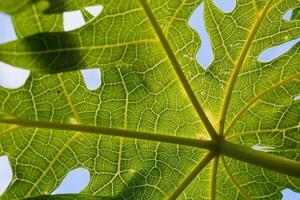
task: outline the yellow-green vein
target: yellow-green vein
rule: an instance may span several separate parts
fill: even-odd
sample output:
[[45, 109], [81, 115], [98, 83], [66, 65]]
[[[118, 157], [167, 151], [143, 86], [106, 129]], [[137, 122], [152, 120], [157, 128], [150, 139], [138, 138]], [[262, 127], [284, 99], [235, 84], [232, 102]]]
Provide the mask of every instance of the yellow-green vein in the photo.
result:
[[218, 135], [208, 118], [200, 104], [189, 83], [178, 61], [175, 56], [173, 51], [168, 42], [161, 28], [158, 23], [149, 6], [146, 0], [138, 0], [143, 8], [145, 13], [149, 19], [150, 23], [152, 24], [153, 28], [157, 35], [163, 48], [169, 59], [174, 68], [176, 73], [184, 88], [190, 100], [203, 123], [209, 134], [210, 134], [211, 138], [215, 139], [219, 136]]
[[0, 51], [0, 54], [5, 55], [12, 55], [16, 56], [21, 55], [23, 56], [28, 55], [40, 55], [54, 53], [58, 53], [70, 51], [92, 50], [95, 50], [109, 48], [114, 48], [125, 47], [130, 45], [149, 44], [156, 44], [160, 42], [156, 39], [144, 39], [146, 40], [141, 40], [126, 42], [122, 43], [110, 44], [99, 45], [93, 46], [84, 46], [68, 48], [61, 48], [48, 50], [38, 51], [27, 51], [23, 52], [11, 51]]
[[0, 137], [4, 136], [5, 134], [10, 132], [13, 131], [14, 131], [20, 127], [17, 125], [13, 125], [9, 127], [8, 128], [3, 130], [3, 131], [0, 132]]
[[40, 32], [43, 32], [43, 29], [41, 23], [39, 19], [39, 14], [37, 12], [35, 4], [32, 4], [32, 7], [31, 5], [33, 13], [35, 20], [37, 24], [37, 26]]
[[214, 159], [213, 162], [211, 174], [211, 178], [210, 193], [210, 200], [215, 200], [216, 198], [216, 191], [217, 177], [218, 167], [219, 161], [219, 157], [221, 156], [217, 155]]
[[300, 129], [300, 125], [295, 126], [286, 128], [279, 129], [277, 128], [273, 129], [259, 130], [248, 131], [235, 133], [234, 134], [227, 137], [227, 139], [239, 137], [246, 135], [250, 135], [257, 134], [266, 133], [279, 132], [283, 132], [294, 129]]
[[36, 187], [38, 187], [39, 184], [49, 171], [55, 163], [63, 153], [70, 145], [74, 140], [80, 136], [80, 134], [76, 133], [68, 140], [53, 158], [45, 170], [43, 170], [43, 173], [39, 178], [33, 185], [31, 188], [24, 197], [26, 198], [29, 197]]
[[236, 188], [241, 194], [243, 196], [247, 199], [250, 200], [252, 200], [251, 196], [245, 192], [243, 188], [237, 181], [229, 169], [229, 168], [223, 156], [221, 156], [221, 161], [228, 176], [230, 180]]
[[81, 123], [80, 120], [79, 114], [75, 108], [71, 98], [68, 92], [63, 79], [62, 76], [62, 74], [58, 74], [57, 76], [60, 84], [63, 91], [64, 96], [65, 96], [69, 106], [70, 106], [72, 113], [73, 113], [76, 120], [76, 123], [80, 124]]
[[76, 132], [89, 133], [100, 135], [105, 135], [121, 137], [125, 137], [129, 138], [146, 140], [158, 142], [163, 142], [167, 143], [187, 146], [201, 148], [209, 150], [215, 150], [215, 141], [200, 140], [177, 136], [173, 136], [169, 134], [164, 135], [144, 132], [140, 132], [128, 130], [121, 129], [107, 128], [93, 126], [76, 124], [67, 124], [48, 122], [41, 121], [37, 121], [22, 119], [0, 119], [0, 124], [13, 124], [18, 125], [23, 127], [40, 128], [58, 130], [72, 131]]
[[213, 158], [214, 158], [215, 154], [211, 152], [207, 154], [199, 163], [192, 171], [179, 185], [176, 189], [167, 199], [169, 200], [173, 200], [177, 199], [180, 195], [187, 187], [199, 174], [207, 165]]
[[260, 94], [258, 95], [250, 101], [237, 113], [233, 119], [229, 124], [225, 131], [224, 136], [226, 137], [228, 134], [230, 130], [234, 125], [248, 109], [254, 105], [260, 99], [275, 89], [276, 89], [285, 84], [298, 78], [300, 78], [300, 73], [295, 74], [297, 75], [292, 76], [281, 81], [269, 88]]
[[239, 74], [241, 68], [243, 64], [246, 59], [253, 40], [263, 20], [266, 16], [272, 4], [272, 0], [268, 0], [263, 10], [259, 15], [254, 25], [251, 29], [245, 43], [240, 55], [233, 69], [234, 70], [229, 82], [226, 92], [225, 98], [222, 109], [221, 114], [219, 125], [219, 134], [222, 135], [224, 134], [224, 129], [226, 116], [230, 101], [237, 78]]
[[165, 29], [164, 34], [165, 32], [166, 37], [168, 38], [170, 31], [170, 29], [174, 22], [176, 18], [176, 17], [180, 11], [181, 11], [183, 7], [186, 2], [186, 0], [183, 0], [180, 5], [176, 10], [175, 12], [172, 16], [166, 28]]
[[9, 117], [13, 118], [17, 118], [18, 117], [13, 114], [9, 112], [8, 112], [5, 110], [1, 108], [0, 109], [0, 113], [1, 113]]

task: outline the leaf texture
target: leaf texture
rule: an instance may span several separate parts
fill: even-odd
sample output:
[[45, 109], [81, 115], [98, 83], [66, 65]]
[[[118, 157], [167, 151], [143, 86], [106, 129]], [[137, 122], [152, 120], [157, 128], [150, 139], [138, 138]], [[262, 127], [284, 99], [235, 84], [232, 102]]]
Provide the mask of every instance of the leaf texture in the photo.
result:
[[[26, 84], [18, 90], [0, 89], [0, 119], [30, 120], [36, 123], [43, 122], [82, 125], [133, 131], [142, 134], [150, 133], [194, 139], [209, 140], [210, 136], [189, 92], [189, 86], [214, 129], [228, 141], [245, 147], [262, 146], [268, 153], [299, 162], [300, 102], [296, 98], [300, 93], [300, 47], [299, 43], [285, 54], [268, 63], [259, 63], [258, 58], [262, 51], [300, 37], [300, 22], [297, 17], [290, 21], [282, 20], [286, 11], [299, 7], [299, 0], [237, 0], [237, 7], [230, 13], [224, 13], [210, 0], [205, 0], [205, 22], [212, 43], [214, 61], [206, 71], [194, 59], [201, 41], [188, 24], [189, 17], [201, 1], [183, 0], [156, 1], [132, 0], [125, 1], [105, 0], [91, 1], [79, 0], [49, 1], [49, 8], [37, 1], [12, 14], [19, 40], [0, 45], [0, 60], [16, 66], [30, 69], [32, 73]], [[281, 199], [280, 191], [287, 187], [300, 192], [300, 179], [253, 165], [219, 154], [193, 179], [189, 180], [190, 175], [209, 151], [193, 147], [141, 140], [72, 131], [24, 127], [18, 124], [8, 125], [4, 123], [0, 125], [0, 154], [8, 154], [13, 168], [14, 176], [13, 181], [1, 199], [39, 198], [44, 199], [100, 199], [166, 199], [180, 190], [179, 199]], [[81, 193], [88, 196], [42, 196], [51, 194], [69, 171], [77, 167], [83, 167], [90, 170], [91, 182]], [[70, 32], [63, 32], [61, 11], [79, 9], [92, 4], [104, 5], [104, 11], [97, 17], [88, 21], [84, 27]], [[78, 69], [100, 68], [102, 72], [102, 86], [94, 91], [88, 90]], [[189, 85], [184, 84], [176, 69], [177, 63]], [[188, 187], [181, 191], [183, 180], [188, 180]], [[152, 15], [146, 12], [144, 4], [148, 5]], [[161, 39], [166, 38], [167, 45]]]

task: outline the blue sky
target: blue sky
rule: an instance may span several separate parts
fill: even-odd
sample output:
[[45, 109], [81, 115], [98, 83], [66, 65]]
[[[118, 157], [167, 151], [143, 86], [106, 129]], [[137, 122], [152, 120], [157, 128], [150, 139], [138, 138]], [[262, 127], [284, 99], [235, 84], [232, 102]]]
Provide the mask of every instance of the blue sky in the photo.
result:
[[[202, 40], [202, 44], [197, 56], [197, 59], [204, 68], [210, 67], [209, 66], [213, 60], [213, 57], [208, 34], [206, 33], [203, 17], [203, 4], [201, 4], [192, 16], [190, 20], [190, 24], [199, 34]], [[88, 170], [81, 168], [73, 170], [69, 173], [61, 184], [52, 194], [73, 193], [78, 193], [88, 184], [90, 176]], [[24, 84], [30, 73], [28, 70], [19, 69], [9, 65], [0, 62], [0, 86], [7, 88], [13, 89], [21, 87]], [[10, 41], [15, 40], [16, 36], [14, 30], [10, 17], [0, 12], [0, 43], [4, 43]], [[297, 39], [267, 50], [262, 53], [259, 59], [260, 61], [265, 62], [269, 61], [279, 56], [290, 49], [295, 44], [300, 41], [300, 38]], [[0, 157], [0, 195], [4, 192], [12, 177], [12, 173], [7, 155]], [[66, 32], [80, 27], [84, 25], [84, 20], [79, 12], [69, 12], [64, 14], [64, 26]], [[82, 73], [88, 88], [92, 90], [98, 88], [101, 83], [101, 78], [100, 80], [101, 73], [99, 69], [93, 69], [91, 70], [82, 70]], [[217, 6], [225, 12], [231, 12], [235, 6], [235, 0], [214, 0]], [[284, 200], [293, 200], [300, 199], [300, 195], [287, 188], [282, 191]], [[87, 10], [95, 16], [101, 12], [102, 8], [100, 7], [87, 8]], [[285, 20], [289, 20], [291, 14], [291, 11], [284, 16]]]

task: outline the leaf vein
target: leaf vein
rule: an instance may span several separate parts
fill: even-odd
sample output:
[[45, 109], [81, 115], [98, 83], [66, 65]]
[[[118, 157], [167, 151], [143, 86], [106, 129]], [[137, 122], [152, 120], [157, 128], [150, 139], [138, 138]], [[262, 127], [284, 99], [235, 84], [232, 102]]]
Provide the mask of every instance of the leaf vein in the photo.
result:
[[222, 135], [224, 134], [224, 129], [226, 116], [229, 106], [230, 101], [236, 81], [239, 74], [241, 68], [243, 64], [246, 59], [248, 54], [251, 47], [251, 45], [260, 26], [261, 25], [263, 20], [266, 16], [272, 4], [272, 0], [268, 0], [268, 1], [262, 12], [259, 16], [254, 25], [251, 29], [245, 43], [240, 55], [233, 69], [233, 72], [229, 82], [229, 84], [227, 88], [225, 97], [221, 113], [219, 130], [219, 134]]

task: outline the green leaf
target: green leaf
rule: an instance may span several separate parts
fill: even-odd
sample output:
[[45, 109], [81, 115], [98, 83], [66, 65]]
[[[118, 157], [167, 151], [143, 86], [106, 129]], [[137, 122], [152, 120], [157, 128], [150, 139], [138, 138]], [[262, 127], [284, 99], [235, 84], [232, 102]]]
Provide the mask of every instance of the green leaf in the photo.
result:
[[14, 0], [2, 0], [0, 3], [0, 10], [7, 13], [11, 14], [19, 12], [20, 10], [28, 6], [29, 2], [30, 4], [32, 0], [26, 0], [22, 1]]
[[42, 1], [42, 2], [25, 7], [25, 8], [18, 12], [13, 14], [12, 17], [17, 36], [21, 38], [45, 31], [54, 32], [54, 31], [59, 32], [57, 31], [62, 32], [63, 28], [62, 24], [63, 20], [62, 16], [59, 14], [43, 14], [44, 10], [49, 6], [46, 6], [44, 1]]
[[293, 12], [292, 19], [299, 19], [300, 17], [300, 7], [296, 8]]
[[40, 196], [32, 198], [28, 198], [24, 200], [103, 200], [108, 198], [103, 198], [95, 196], [87, 195], [74, 195], [70, 194], [68, 195], [48, 195]]
[[[20, 40], [0, 45], [0, 60], [33, 71], [25, 86], [17, 90], [0, 89], [0, 154], [9, 155], [14, 174], [13, 181], [1, 199], [47, 198], [58, 186], [69, 171], [78, 167], [88, 168], [92, 180], [79, 196], [50, 196], [49, 199], [77, 199], [81, 197], [111, 199], [218, 199], [281, 199], [280, 191], [287, 187], [300, 192], [300, 179], [299, 143], [300, 101], [296, 98], [300, 93], [300, 43], [285, 54], [267, 63], [258, 62], [258, 57], [266, 49], [300, 37], [300, 21], [296, 19], [289, 21], [282, 20], [286, 11], [299, 7], [299, 0], [253, 0], [238, 0], [234, 12], [225, 14], [215, 6], [212, 0], [204, 0], [206, 26], [211, 39], [214, 56], [214, 61], [206, 71], [194, 59], [200, 44], [197, 34], [188, 26], [188, 19], [201, 1], [156, 1], [134, 0], [123, 1], [107, 0], [92, 1], [78, 0], [50, 1], [48, 9], [37, 3], [13, 14], [13, 20]], [[63, 32], [61, 11], [81, 9], [88, 23], [82, 28], [69, 32]], [[102, 72], [102, 86], [94, 91], [88, 90], [78, 69], [100, 68]], [[104, 5], [104, 11], [93, 20], [82, 8], [93, 3]], [[261, 151], [251, 150], [254, 145], [265, 147]]]

